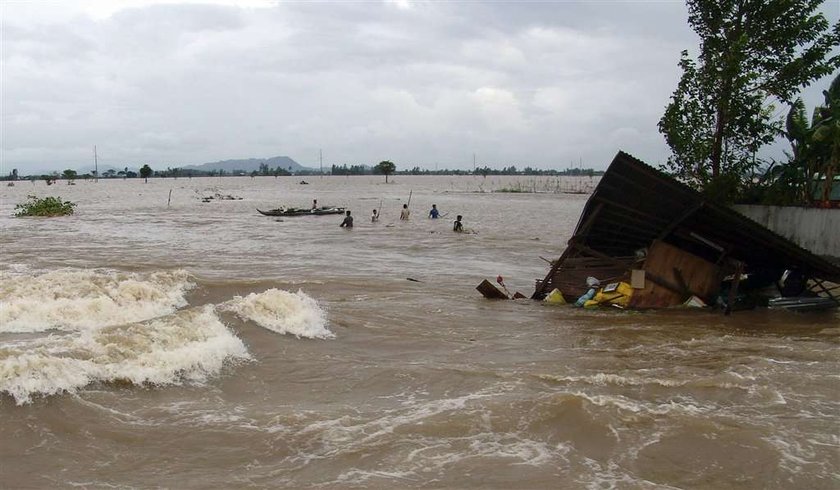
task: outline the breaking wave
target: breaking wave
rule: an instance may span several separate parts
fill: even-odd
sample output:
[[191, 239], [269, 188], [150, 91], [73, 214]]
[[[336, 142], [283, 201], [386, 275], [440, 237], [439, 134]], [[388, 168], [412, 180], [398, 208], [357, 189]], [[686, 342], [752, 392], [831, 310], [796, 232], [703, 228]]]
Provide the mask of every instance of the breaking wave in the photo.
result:
[[188, 272], [181, 270], [157, 272], [143, 274], [97, 269], [62, 269], [38, 274], [18, 274], [11, 272], [0, 272], [0, 332], [40, 332], [53, 329], [68, 331], [86, 330], [141, 321], [169, 314], [187, 304], [185, 293], [194, 286]]
[[96, 382], [127, 382], [137, 385], [168, 385], [186, 382], [202, 382], [220, 372], [226, 360], [242, 360], [251, 358], [246, 347], [218, 318], [212, 305], [179, 311], [174, 314], [148, 321], [108, 327], [9, 343], [0, 348], [0, 391], [13, 396], [17, 404], [27, 404], [35, 395], [50, 395], [74, 391]]
[[252, 321], [264, 328], [278, 333], [294, 335], [298, 337], [327, 339], [335, 336], [326, 326], [326, 314], [314, 299], [299, 290], [297, 294], [273, 288], [260, 293], [252, 293], [244, 297], [237, 296], [233, 299], [220, 305], [220, 309], [233, 312], [245, 321]]

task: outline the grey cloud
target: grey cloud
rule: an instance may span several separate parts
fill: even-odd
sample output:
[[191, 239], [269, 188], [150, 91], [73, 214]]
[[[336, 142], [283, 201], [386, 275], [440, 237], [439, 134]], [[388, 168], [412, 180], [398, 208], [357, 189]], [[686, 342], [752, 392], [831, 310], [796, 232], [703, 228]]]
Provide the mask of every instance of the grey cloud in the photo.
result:
[[287, 154], [304, 164], [317, 165], [318, 148], [324, 148], [325, 163], [372, 163], [388, 157], [401, 166], [431, 165], [470, 168], [474, 151], [482, 163], [564, 167], [573, 162], [602, 168], [620, 147], [652, 162], [664, 160], [668, 152], [655, 126], [676, 83], [678, 51], [697, 45], [681, 3], [596, 2], [584, 3], [415, 2], [409, 10], [390, 4], [358, 2], [282, 2], [272, 8], [248, 9], [227, 6], [160, 5], [121, 11], [101, 21], [69, 16], [62, 23], [51, 17], [48, 25], [9, 15], [3, 18], [4, 168], [34, 169], [51, 165], [88, 165], [92, 144], [97, 144], [107, 163], [119, 167], [145, 161], [158, 168], [224, 159]]

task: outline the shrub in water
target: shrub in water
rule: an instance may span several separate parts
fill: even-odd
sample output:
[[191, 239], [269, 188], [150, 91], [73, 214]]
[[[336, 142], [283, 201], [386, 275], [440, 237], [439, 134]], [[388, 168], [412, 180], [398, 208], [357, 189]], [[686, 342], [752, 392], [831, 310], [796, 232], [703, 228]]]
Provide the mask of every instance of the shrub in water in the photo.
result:
[[69, 201], [64, 201], [57, 197], [52, 197], [38, 198], [33, 195], [28, 195], [28, 201], [15, 205], [15, 216], [19, 217], [24, 216], [36, 216], [47, 217], [69, 215], [74, 213], [74, 208], [76, 204]]

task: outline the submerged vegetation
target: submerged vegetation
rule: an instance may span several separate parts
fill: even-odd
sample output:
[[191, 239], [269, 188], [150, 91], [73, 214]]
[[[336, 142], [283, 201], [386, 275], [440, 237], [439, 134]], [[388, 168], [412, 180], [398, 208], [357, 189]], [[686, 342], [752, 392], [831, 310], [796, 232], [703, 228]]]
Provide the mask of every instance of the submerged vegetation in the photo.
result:
[[[536, 178], [513, 182], [503, 187], [492, 192], [501, 193], [554, 193], [577, 194], [587, 194], [592, 192], [596, 184], [592, 178], [584, 179], [566, 180], [559, 177], [552, 178], [540, 179]], [[483, 186], [479, 188], [483, 190]]]
[[61, 216], [73, 214], [76, 204], [69, 201], [64, 201], [60, 198], [50, 196], [42, 198], [32, 195], [28, 195], [28, 200], [15, 206], [15, 217], [31, 216], [48, 217]]

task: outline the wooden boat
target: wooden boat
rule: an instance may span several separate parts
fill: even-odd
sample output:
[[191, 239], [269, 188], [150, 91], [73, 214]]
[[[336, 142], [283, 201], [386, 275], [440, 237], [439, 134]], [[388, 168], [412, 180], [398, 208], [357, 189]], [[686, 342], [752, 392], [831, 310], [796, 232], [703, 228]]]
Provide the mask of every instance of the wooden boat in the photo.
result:
[[326, 215], [343, 214], [346, 208], [342, 207], [321, 207], [316, 209], [294, 208], [279, 208], [266, 211], [263, 211], [257, 208], [257, 211], [261, 214], [267, 216], [282, 216], [286, 217], [297, 216], [306, 216], [310, 215], [319, 216]]

